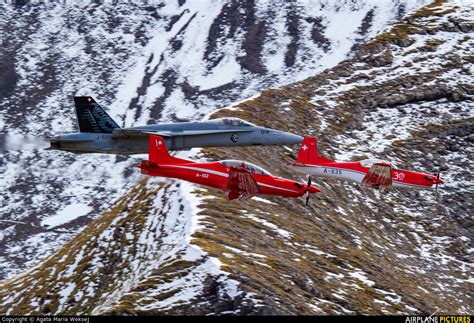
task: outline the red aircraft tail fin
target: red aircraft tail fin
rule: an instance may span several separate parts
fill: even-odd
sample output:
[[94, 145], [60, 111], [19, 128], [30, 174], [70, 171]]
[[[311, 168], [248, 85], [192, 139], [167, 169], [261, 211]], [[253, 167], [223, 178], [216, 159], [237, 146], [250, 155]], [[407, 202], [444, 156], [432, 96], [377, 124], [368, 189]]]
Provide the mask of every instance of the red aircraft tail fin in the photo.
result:
[[151, 135], [149, 137], [149, 161], [150, 161], [156, 164], [170, 164], [185, 163], [189, 163], [189, 161], [171, 156], [169, 153], [165, 142], [161, 136]]
[[334, 161], [318, 155], [318, 152], [316, 138], [312, 137], [305, 137], [303, 141], [296, 161], [305, 164], [331, 163]]

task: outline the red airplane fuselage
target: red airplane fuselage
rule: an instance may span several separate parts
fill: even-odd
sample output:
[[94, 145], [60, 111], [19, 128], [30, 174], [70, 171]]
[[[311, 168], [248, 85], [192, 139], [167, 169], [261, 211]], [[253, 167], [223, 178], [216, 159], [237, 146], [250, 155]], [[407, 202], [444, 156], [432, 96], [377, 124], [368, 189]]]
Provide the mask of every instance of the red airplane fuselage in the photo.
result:
[[[371, 168], [362, 166], [360, 161], [356, 162], [334, 162], [330, 163], [296, 164], [292, 165], [292, 168], [306, 174], [317, 176], [337, 178], [361, 183]], [[391, 168], [392, 187], [398, 188], [417, 189], [430, 188], [432, 185], [444, 182], [433, 175], [418, 172], [414, 172], [400, 169]]]
[[[337, 162], [318, 155], [316, 138], [304, 138], [296, 163], [291, 164], [290, 167], [300, 172], [310, 175], [336, 178], [361, 183], [367, 183], [373, 186], [385, 185], [397, 188], [416, 189], [430, 188], [434, 185], [444, 182], [437, 176], [424, 173], [404, 170], [396, 168], [389, 162], [381, 160], [367, 160], [352, 162]], [[378, 167], [378, 169], [373, 169], [374, 165]]]
[[[157, 165], [148, 161], [143, 161], [139, 166], [142, 173], [153, 176], [181, 179], [201, 185], [228, 191], [228, 182], [230, 171], [230, 167], [223, 166], [220, 162], [196, 163], [192, 162], [180, 164], [161, 164]], [[258, 195], [271, 195], [289, 197], [300, 197], [304, 195], [306, 184], [291, 180], [271, 175], [265, 175], [252, 173], [252, 176], [259, 187], [259, 191]], [[317, 192], [316, 187], [311, 187], [311, 193]]]
[[149, 142], [149, 160], [142, 160], [137, 167], [140, 168], [142, 173], [148, 175], [180, 179], [209, 187], [215, 188], [229, 192], [228, 199], [240, 199], [244, 200], [256, 195], [268, 195], [288, 197], [302, 197], [306, 192], [313, 193], [320, 192], [319, 188], [295, 181], [271, 175], [271, 174], [258, 166], [250, 163], [237, 160], [226, 160], [215, 162], [211, 162], [199, 163], [170, 156], [167, 150], [166, 145], [162, 138], [158, 136], [151, 135]]

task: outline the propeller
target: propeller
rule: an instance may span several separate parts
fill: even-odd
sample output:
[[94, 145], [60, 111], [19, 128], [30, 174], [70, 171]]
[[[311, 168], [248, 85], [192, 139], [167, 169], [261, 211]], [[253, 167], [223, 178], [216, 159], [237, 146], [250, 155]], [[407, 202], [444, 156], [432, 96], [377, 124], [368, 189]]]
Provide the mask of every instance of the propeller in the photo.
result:
[[311, 176], [308, 176], [307, 193], [305, 206], [308, 206], [310, 196], [310, 192], [309, 189], [311, 186]]
[[438, 191], [438, 184], [439, 182], [441, 169], [438, 169], [436, 180], [435, 188], [435, 192], [437, 195]]

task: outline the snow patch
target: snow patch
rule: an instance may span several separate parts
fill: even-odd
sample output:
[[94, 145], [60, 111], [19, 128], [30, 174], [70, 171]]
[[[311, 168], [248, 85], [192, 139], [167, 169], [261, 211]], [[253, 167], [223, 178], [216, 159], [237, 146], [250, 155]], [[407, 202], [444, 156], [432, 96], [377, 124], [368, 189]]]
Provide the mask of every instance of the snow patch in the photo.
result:
[[81, 216], [87, 215], [88, 213], [92, 211], [91, 207], [87, 205], [79, 203], [76, 203], [69, 205], [55, 215], [51, 217], [46, 218], [41, 221], [41, 225], [46, 227], [51, 228], [57, 227], [69, 222]]
[[349, 273], [349, 277], [350, 276], [359, 280], [370, 287], [374, 286], [375, 284], [375, 282], [371, 280], [370, 280], [366, 277], [366, 273], [362, 272], [364, 271], [358, 270], [360, 271], [356, 271]]

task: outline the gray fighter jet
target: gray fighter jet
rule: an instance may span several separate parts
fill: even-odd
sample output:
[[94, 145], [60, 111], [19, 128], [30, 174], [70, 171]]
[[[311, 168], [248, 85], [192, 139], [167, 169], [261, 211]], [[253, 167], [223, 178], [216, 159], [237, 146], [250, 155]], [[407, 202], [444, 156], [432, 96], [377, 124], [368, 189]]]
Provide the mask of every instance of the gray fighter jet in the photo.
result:
[[261, 127], [237, 118], [222, 118], [198, 122], [190, 122], [141, 126], [128, 128], [120, 128], [114, 120], [97, 104], [93, 98], [87, 97], [74, 97], [76, 111], [80, 132], [61, 135], [51, 138], [49, 150], [62, 150], [77, 153], [143, 154], [148, 152], [148, 136], [152, 134], [162, 136], [169, 150], [183, 150], [198, 147], [247, 146], [256, 145], [286, 145], [301, 144], [303, 137], [289, 133]]

